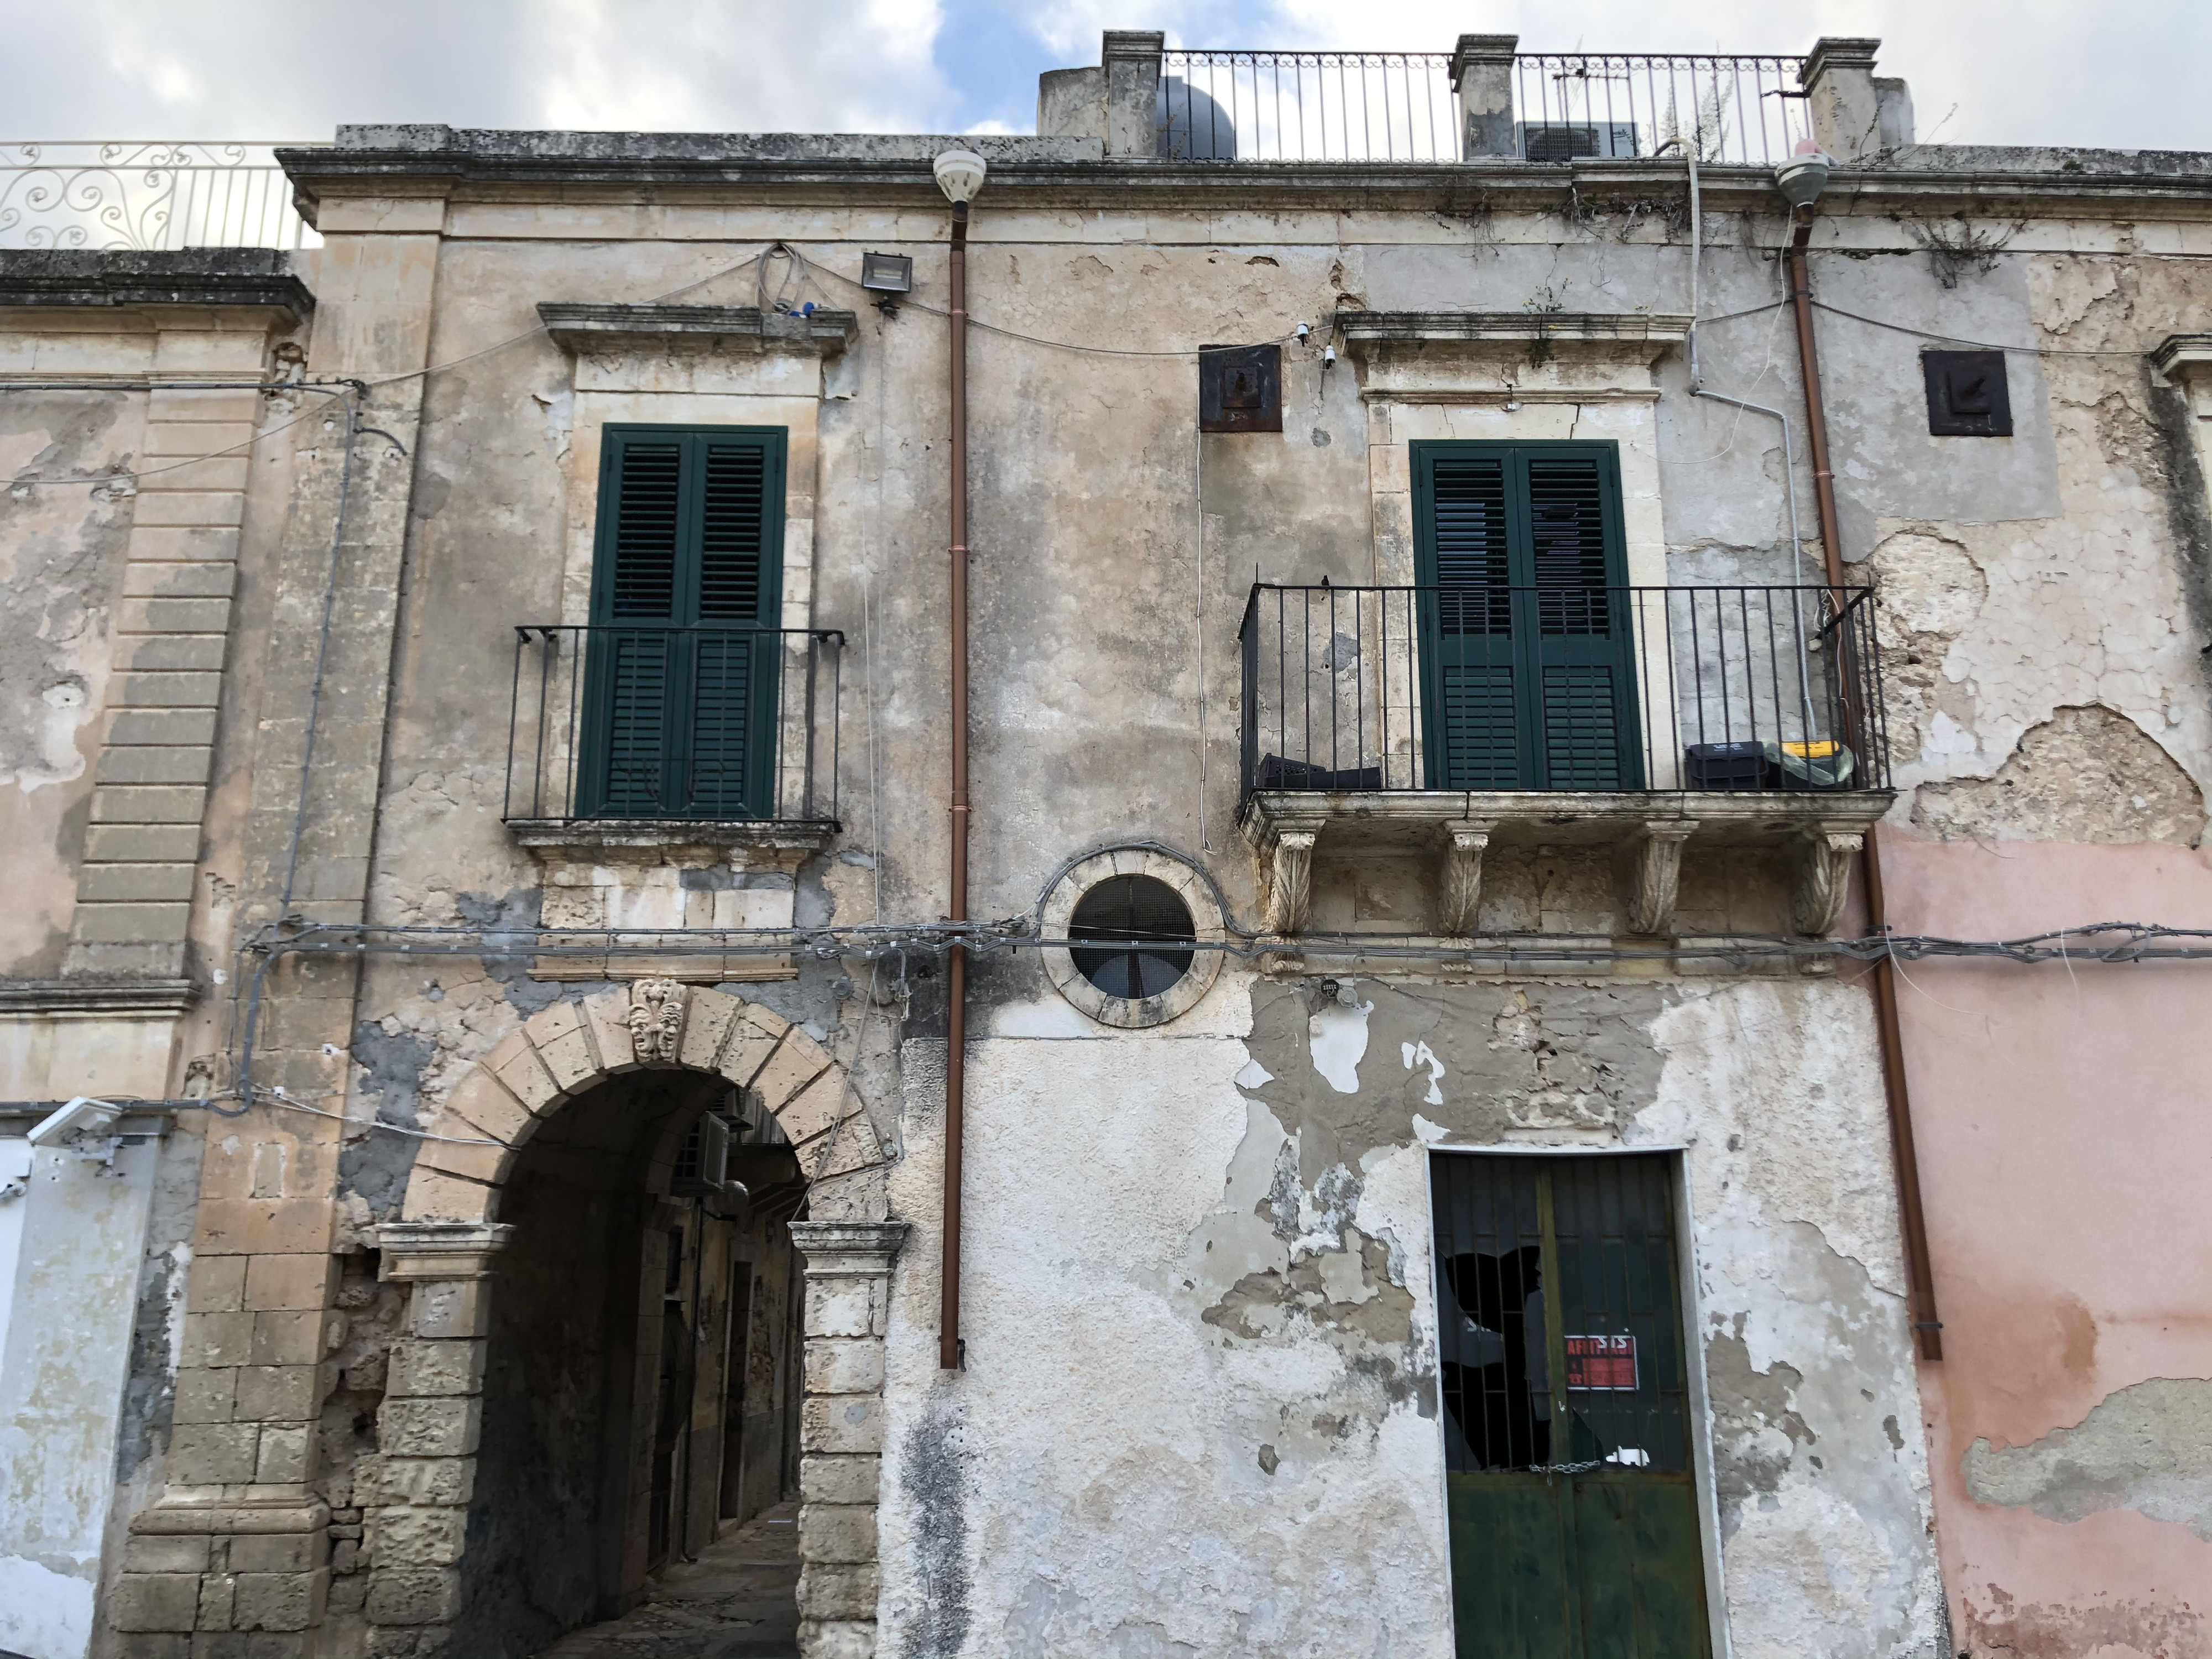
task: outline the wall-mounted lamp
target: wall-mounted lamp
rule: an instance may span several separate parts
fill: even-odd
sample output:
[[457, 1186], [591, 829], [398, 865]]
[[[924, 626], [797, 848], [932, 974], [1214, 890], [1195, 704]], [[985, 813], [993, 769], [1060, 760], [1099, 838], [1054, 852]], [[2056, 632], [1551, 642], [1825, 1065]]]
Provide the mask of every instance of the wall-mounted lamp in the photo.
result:
[[987, 163], [981, 156], [969, 150], [956, 149], [939, 154], [933, 161], [933, 171], [940, 190], [955, 206], [963, 206], [971, 201], [982, 186], [987, 173]]
[[1831, 157], [1820, 149], [1814, 139], [1800, 140], [1791, 158], [1776, 168], [1776, 184], [1793, 210], [1812, 207], [1826, 188], [1833, 164]]
[[867, 252], [863, 254], [860, 284], [864, 289], [884, 294], [903, 294], [910, 292], [912, 286], [913, 260], [908, 256]]

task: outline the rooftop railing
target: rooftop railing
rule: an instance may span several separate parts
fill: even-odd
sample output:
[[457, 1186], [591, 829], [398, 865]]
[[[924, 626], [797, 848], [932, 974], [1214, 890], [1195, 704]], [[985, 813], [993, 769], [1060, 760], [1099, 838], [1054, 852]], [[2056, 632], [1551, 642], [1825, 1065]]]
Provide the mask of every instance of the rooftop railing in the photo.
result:
[[1450, 162], [1480, 157], [1542, 162], [1650, 157], [1674, 142], [1693, 146], [1705, 164], [1775, 166], [1810, 131], [1796, 57], [1571, 53], [1516, 54], [1498, 60], [1510, 92], [1510, 133], [1497, 121], [1497, 111], [1468, 112], [1453, 54], [1173, 50], [1163, 52], [1156, 108], [1158, 155], [1193, 161]]
[[1575, 791], [1829, 791], [1887, 788], [1890, 781], [1871, 592], [1815, 586], [1257, 586], [1252, 588], [1242, 627], [1242, 765], [1244, 792]]
[[278, 143], [117, 141], [29, 141], [0, 144], [0, 248], [50, 248], [146, 252], [199, 247], [301, 248], [320, 242], [294, 209], [290, 183], [273, 156]]

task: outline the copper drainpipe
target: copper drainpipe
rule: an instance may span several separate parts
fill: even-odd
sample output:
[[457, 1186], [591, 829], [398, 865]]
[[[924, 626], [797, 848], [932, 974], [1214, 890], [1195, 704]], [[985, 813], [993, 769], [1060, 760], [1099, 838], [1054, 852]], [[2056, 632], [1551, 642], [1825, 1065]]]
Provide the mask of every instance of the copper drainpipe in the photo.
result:
[[[1913, 1327], [1923, 1360], [1941, 1361], [1942, 1345], [1917, 1157], [1893, 960], [1887, 954], [1875, 961], [1872, 976], [1889, 1121], [1895, 1159]], [[1844, 575], [1814, 324], [1807, 250], [1813, 227], [1812, 209], [1797, 210], [1796, 230], [1786, 256], [1807, 406], [1808, 441], [1826, 572], [1838, 616], [1842, 611]], [[1887, 934], [1887, 922], [1876, 826], [1869, 825], [1862, 856], [1869, 927], [1875, 934]]]
[[[969, 847], [968, 664], [968, 612], [966, 349], [966, 245], [969, 209], [964, 201], [952, 206], [950, 268], [950, 517], [951, 683], [951, 854], [949, 920], [958, 922], [967, 920]], [[959, 1327], [966, 972], [965, 947], [956, 943], [948, 950], [947, 1019], [939, 1368], [952, 1370], [962, 1365]]]

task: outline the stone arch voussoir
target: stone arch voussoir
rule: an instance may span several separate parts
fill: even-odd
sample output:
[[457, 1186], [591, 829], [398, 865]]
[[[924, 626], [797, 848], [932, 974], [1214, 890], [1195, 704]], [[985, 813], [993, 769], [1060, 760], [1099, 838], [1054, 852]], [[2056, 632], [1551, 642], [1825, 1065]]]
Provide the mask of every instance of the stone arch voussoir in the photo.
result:
[[881, 1162], [883, 1150], [841, 1064], [806, 1032], [771, 1010], [718, 990], [659, 979], [613, 986], [539, 1010], [482, 1058], [431, 1118], [403, 1201], [404, 1221], [488, 1224], [495, 1221], [500, 1193], [521, 1146], [560, 1107], [611, 1077], [645, 1069], [680, 1069], [716, 1075], [746, 1091], [775, 1118], [811, 1181], [850, 1173]]
[[[884, 1150], [842, 1066], [820, 1043], [772, 1011], [714, 989], [648, 979], [554, 1004], [532, 1016], [483, 1056], [431, 1115], [398, 1219], [378, 1228], [384, 1277], [410, 1285], [408, 1311], [390, 1359], [376, 1452], [356, 1464], [353, 1497], [362, 1510], [371, 1568], [364, 1604], [372, 1653], [463, 1659], [453, 1649], [482, 1415], [492, 1268], [514, 1229], [495, 1220], [501, 1191], [524, 1144], [561, 1106], [611, 1077], [641, 1069], [676, 1069], [717, 1076], [745, 1091], [775, 1116], [810, 1182], [872, 1170], [884, 1163]], [[800, 1419], [800, 1552], [810, 1564], [799, 1586], [800, 1650], [806, 1659], [844, 1659], [875, 1650], [875, 1517], [883, 1430], [882, 1384], [892, 1265], [907, 1231], [904, 1222], [811, 1219], [790, 1223], [793, 1243], [804, 1256], [805, 1400]]]

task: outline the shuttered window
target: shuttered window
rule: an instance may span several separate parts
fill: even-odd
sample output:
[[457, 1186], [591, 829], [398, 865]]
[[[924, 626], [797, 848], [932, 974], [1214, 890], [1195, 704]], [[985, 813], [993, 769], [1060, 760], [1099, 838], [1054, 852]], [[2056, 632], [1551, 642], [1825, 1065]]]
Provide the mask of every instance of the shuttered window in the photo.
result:
[[605, 431], [586, 684], [587, 708], [581, 772], [586, 813], [594, 817], [742, 818], [764, 816], [772, 798], [776, 704], [785, 434], [781, 428], [610, 426]]
[[1423, 588], [1421, 612], [1426, 776], [1430, 788], [1616, 790], [1642, 787], [1632, 667], [1633, 643], [1623, 594], [1626, 570], [1616, 451], [1611, 444], [1415, 443], [1416, 578]]

